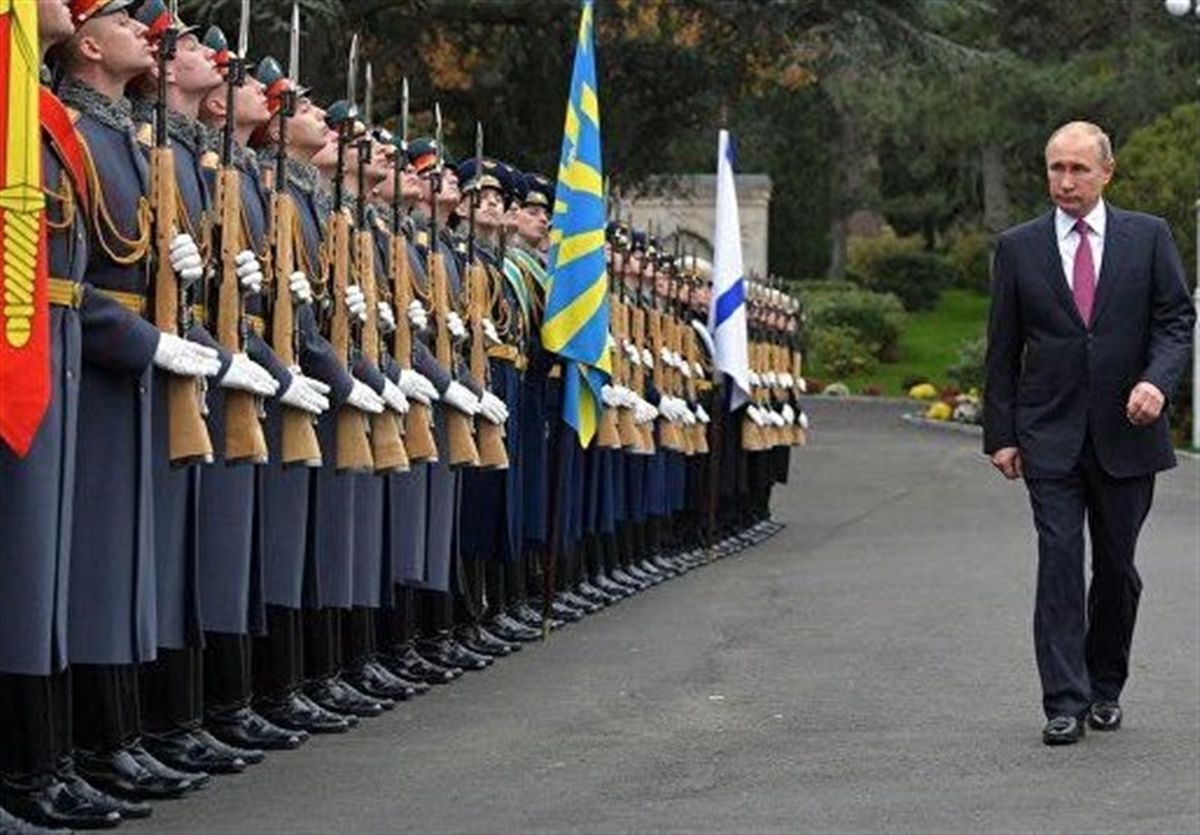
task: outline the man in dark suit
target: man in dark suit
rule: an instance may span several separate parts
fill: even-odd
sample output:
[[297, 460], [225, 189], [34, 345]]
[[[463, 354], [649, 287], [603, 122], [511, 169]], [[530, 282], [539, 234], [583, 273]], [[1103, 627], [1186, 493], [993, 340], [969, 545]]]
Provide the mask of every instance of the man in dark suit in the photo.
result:
[[[1056, 130], [1045, 152], [1052, 212], [1002, 233], [995, 252], [984, 405], [984, 451], [1007, 478], [1027, 481], [1038, 538], [1038, 571], [1034, 632], [1047, 723], [1042, 734], [1046, 744], [1072, 744], [1084, 734], [1084, 719], [1095, 730], [1116, 730], [1121, 722], [1120, 694], [1128, 674], [1129, 653], [1141, 584], [1133, 562], [1137, 537], [1152, 501], [1155, 474], [1176, 464], [1164, 410], [1187, 366], [1195, 317], [1179, 257], [1166, 223], [1160, 218], [1113, 208], [1101, 199], [1115, 168], [1109, 139], [1097, 125], [1075, 121]], [[1092, 545], [1092, 583], [1084, 590], [1084, 519]]]

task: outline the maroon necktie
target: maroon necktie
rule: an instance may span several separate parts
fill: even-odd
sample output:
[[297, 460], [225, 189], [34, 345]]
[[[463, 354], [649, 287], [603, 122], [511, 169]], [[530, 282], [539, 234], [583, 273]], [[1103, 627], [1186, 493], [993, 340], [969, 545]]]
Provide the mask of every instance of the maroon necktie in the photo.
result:
[[1086, 325], [1090, 326], [1094, 300], [1096, 278], [1092, 250], [1088, 236], [1089, 228], [1084, 218], [1079, 218], [1073, 228], [1079, 235], [1079, 245], [1076, 252], [1073, 270], [1073, 293], [1075, 302], [1081, 318]]

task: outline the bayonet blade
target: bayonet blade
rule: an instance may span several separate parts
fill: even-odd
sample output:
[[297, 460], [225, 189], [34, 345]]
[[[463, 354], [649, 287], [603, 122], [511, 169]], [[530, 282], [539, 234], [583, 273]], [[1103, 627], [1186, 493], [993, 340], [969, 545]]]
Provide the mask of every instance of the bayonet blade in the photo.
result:
[[401, 141], [401, 151], [407, 152], [407, 146], [409, 123], [409, 108], [410, 104], [409, 95], [409, 85], [407, 75], [402, 80], [401, 102], [400, 115], [400, 123], [398, 127], [398, 131]]
[[241, 5], [238, 42], [238, 54], [240, 58], [245, 59], [248, 54], [249, 28], [250, 26], [250, 10], [251, 0], [242, 0]]
[[364, 122], [368, 129], [373, 125], [373, 70], [371, 62], [367, 62], [365, 70], [365, 92], [364, 115]]
[[475, 155], [475, 172], [474, 183], [477, 190], [482, 181], [483, 171], [483, 160], [484, 138], [482, 123], [477, 121], [476, 128]]
[[349, 105], [353, 108], [356, 102], [357, 88], [357, 80], [359, 60], [359, 37], [357, 33], [353, 35], [349, 52], [348, 67], [347, 90], [347, 98]]
[[169, 0], [168, 5], [168, 11], [170, 19], [170, 25], [173, 27], [178, 26], [179, 21], [178, 10], [178, 0]]
[[299, 88], [299, 77], [300, 67], [299, 62], [300, 32], [300, 11], [298, 3], [293, 3], [289, 38], [288, 75], [294, 89]]
[[436, 153], [437, 157], [436, 168], [440, 171], [443, 165], [444, 157], [444, 153], [442, 145], [443, 141], [443, 124], [440, 106], [440, 102], [434, 102], [435, 136]]

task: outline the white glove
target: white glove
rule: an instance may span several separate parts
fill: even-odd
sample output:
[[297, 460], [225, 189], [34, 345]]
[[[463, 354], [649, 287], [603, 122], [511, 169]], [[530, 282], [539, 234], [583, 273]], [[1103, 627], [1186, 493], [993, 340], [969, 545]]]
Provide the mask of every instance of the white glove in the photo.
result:
[[407, 315], [411, 326], [420, 332], [428, 328], [428, 314], [421, 302], [414, 299], [407, 307]]
[[761, 379], [759, 375], [751, 369], [748, 374], [751, 385], [756, 386], [761, 386]]
[[793, 425], [795, 422], [795, 412], [790, 404], [785, 403], [782, 407], [781, 411], [784, 421], [789, 425]]
[[695, 414], [698, 420], [702, 424], [707, 425], [710, 423], [711, 419], [702, 405], [698, 404], [695, 409]]
[[481, 325], [486, 341], [493, 345], [501, 345], [502, 343], [495, 325], [491, 319], [484, 317], [481, 321]]
[[327, 411], [330, 405], [327, 397], [330, 387], [318, 380], [304, 376], [300, 373], [298, 368], [293, 368], [292, 373], [292, 380], [289, 386], [280, 396], [280, 401], [284, 404], [316, 415]]
[[631, 363], [632, 363], [636, 366], [641, 366], [641, 354], [637, 347], [632, 342], [627, 340], [624, 344], [625, 351]]
[[696, 424], [697, 418], [685, 401], [681, 401], [680, 411], [681, 419], [686, 426], [691, 426]]
[[480, 402], [470, 390], [456, 381], [452, 381], [441, 398], [445, 403], [455, 409], [469, 416], [475, 416], [480, 411]]
[[190, 285], [203, 276], [203, 264], [197, 244], [190, 234], [182, 233], [174, 238], [170, 245], [169, 256], [172, 268], [184, 285]]
[[439, 398], [436, 388], [427, 377], [411, 369], [402, 369], [400, 374], [399, 387], [409, 399], [427, 405]]
[[489, 391], [484, 391], [480, 403], [479, 414], [494, 424], [501, 425], [507, 421], [509, 413], [506, 406], [502, 400]]
[[447, 324], [450, 332], [453, 337], [460, 340], [466, 338], [466, 330], [461, 318], [457, 312], [451, 310], [447, 317]]
[[380, 301], [377, 305], [380, 332], [386, 334], [393, 333], [396, 329], [396, 322], [395, 315], [390, 304]]
[[681, 360], [677, 366], [686, 379], [691, 379], [693, 376], [693, 370], [691, 365], [685, 361]]
[[802, 429], [807, 430], [810, 423], [808, 415], [803, 411], [801, 411], [798, 418], [798, 421]]
[[348, 285], [345, 290], [345, 302], [351, 318], [365, 323], [367, 317], [365, 296], [361, 288], [357, 285]]
[[705, 370], [703, 366], [700, 362], [693, 363], [693, 370], [694, 374], [697, 379], [703, 379], [705, 376]]
[[409, 411], [410, 407], [409, 401], [401, 389], [394, 383], [390, 380], [385, 380], [385, 384], [382, 396], [388, 407], [400, 414], [405, 414]]
[[186, 340], [173, 334], [160, 333], [153, 359], [154, 365], [172, 374], [191, 377], [214, 376], [220, 371], [221, 363], [218, 352], [213, 348]]
[[677, 352], [672, 352], [673, 367], [675, 367], [681, 370], [686, 364], [681, 354]]
[[704, 323], [698, 320], [692, 320], [691, 325], [704, 343], [710, 356], [715, 355], [715, 348], [712, 337]]
[[620, 399], [620, 405], [624, 407], [631, 408], [635, 407], [639, 398], [632, 390], [625, 386], [616, 386], [615, 388]]
[[767, 414], [770, 423], [777, 427], [782, 427], [785, 425], [785, 421], [782, 415], [773, 410], [769, 410]]
[[247, 391], [257, 395], [267, 397], [274, 396], [278, 390], [280, 384], [269, 373], [266, 369], [252, 360], [244, 353], [235, 353], [232, 357], [232, 361], [227, 372], [219, 384], [224, 388]]
[[671, 352], [666, 346], [662, 346], [659, 353], [659, 357], [663, 364], [669, 367], [673, 367], [674, 363], [673, 360], [673, 356]]
[[348, 403], [358, 410], [374, 414], [379, 414], [383, 412], [386, 405], [385, 401], [368, 386], [355, 378], [348, 399]]
[[747, 413], [756, 426], [761, 427], [765, 426], [765, 420], [758, 407], [754, 405], [750, 405], [747, 409]]
[[307, 304], [312, 301], [312, 296], [311, 285], [305, 273], [301, 271], [295, 271], [288, 278], [289, 289], [297, 303]]
[[654, 369], [655, 363], [653, 352], [648, 347], [642, 349], [642, 364], [648, 369]]
[[615, 408], [621, 405], [622, 400], [617, 388], [611, 385], [604, 385], [601, 390], [602, 400], [603, 404], [610, 408]]
[[796, 386], [801, 393], [807, 393], [807, 385], [806, 380], [802, 377], [798, 377], [796, 380]]
[[795, 385], [795, 381], [793, 377], [790, 373], [784, 373], [779, 376], [779, 384], [781, 387], [790, 388]]
[[768, 371], [763, 376], [765, 384], [769, 387], [777, 387], [777, 377], [774, 371]]
[[250, 250], [243, 250], [235, 256], [236, 272], [242, 292], [256, 294], [260, 293], [263, 281], [263, 274], [261, 265], [254, 252]]
[[635, 423], [640, 424], [647, 424], [659, 416], [659, 410], [643, 398], [638, 397], [634, 410]]

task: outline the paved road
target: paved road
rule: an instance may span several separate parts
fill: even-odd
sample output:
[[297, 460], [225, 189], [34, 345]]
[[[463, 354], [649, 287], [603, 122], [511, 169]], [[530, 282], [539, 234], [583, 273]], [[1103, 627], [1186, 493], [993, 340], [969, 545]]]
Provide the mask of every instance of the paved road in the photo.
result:
[[796, 458], [791, 482], [775, 496], [776, 516], [789, 526], [768, 544], [667, 583], [553, 636], [550, 642], [399, 709], [345, 737], [319, 739], [184, 800], [158, 806], [153, 818], [124, 831], [271, 832], [1192, 832], [1200, 831], [1200, 638], [1197, 511], [1200, 467], [1194, 459], [1163, 478], [1139, 557], [1145, 586], [1124, 730], [1066, 749], [1044, 748], [1030, 632], [1034, 569], [1028, 507], [1023, 489], [990, 476], [974, 438], [902, 425], [895, 404], [817, 403], [813, 445]]

